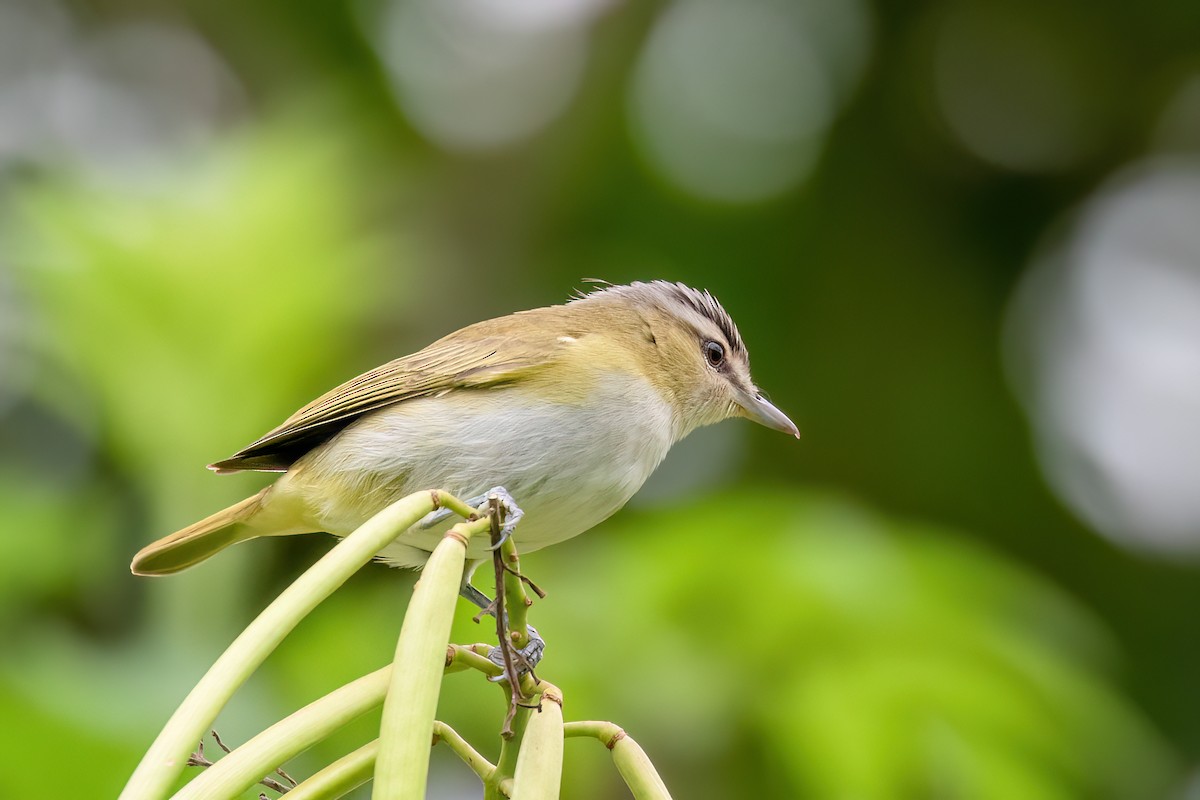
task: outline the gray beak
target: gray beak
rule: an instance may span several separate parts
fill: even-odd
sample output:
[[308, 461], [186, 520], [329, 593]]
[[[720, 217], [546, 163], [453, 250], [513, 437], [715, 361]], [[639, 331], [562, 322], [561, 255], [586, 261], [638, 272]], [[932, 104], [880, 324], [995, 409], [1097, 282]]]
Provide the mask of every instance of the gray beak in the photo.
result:
[[756, 392], [743, 396], [739, 403], [745, 412], [747, 417], [769, 428], [789, 434], [799, 438], [799, 432], [795, 424], [780, 410], [764, 398], [761, 393]]

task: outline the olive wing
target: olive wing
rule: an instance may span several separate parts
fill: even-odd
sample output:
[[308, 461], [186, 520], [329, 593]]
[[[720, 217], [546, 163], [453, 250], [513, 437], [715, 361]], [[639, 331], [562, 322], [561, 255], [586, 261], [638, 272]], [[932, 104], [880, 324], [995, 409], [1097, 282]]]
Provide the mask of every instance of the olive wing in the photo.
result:
[[242, 471], [285, 471], [297, 460], [367, 413], [415, 398], [431, 396], [454, 390], [481, 388], [516, 381], [543, 369], [552, 359], [556, 346], [555, 338], [506, 335], [502, 330], [487, 336], [463, 336], [462, 330], [414, 354], [397, 359], [352, 379], [328, 392], [299, 410], [279, 426], [230, 457], [208, 467], [219, 473]]

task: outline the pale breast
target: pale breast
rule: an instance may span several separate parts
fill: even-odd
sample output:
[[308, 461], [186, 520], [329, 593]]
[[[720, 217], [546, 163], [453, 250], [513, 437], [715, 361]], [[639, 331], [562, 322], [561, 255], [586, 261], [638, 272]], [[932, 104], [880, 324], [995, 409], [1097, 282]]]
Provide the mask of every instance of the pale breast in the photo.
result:
[[[669, 406], [640, 376], [622, 375], [601, 380], [585, 404], [548, 401], [518, 387], [461, 392], [407, 401], [367, 416], [303, 458], [276, 485], [276, 492], [302, 503], [313, 527], [344, 536], [388, 504], [421, 489], [444, 488], [463, 498], [482, 493], [495, 486], [505, 486], [526, 513], [514, 536], [520, 551], [527, 552], [570, 538], [598, 524], [624, 505], [664, 458], [675, 437]], [[404, 567], [421, 565], [453, 520], [431, 531], [410, 531], [380, 555]], [[484, 543], [472, 544], [470, 558], [485, 557]]]

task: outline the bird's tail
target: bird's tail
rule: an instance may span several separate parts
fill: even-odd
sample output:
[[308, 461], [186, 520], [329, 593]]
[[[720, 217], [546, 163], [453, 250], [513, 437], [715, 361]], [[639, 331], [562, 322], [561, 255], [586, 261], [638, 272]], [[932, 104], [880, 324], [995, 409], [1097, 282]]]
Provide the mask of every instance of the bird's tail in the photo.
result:
[[232, 544], [259, 536], [262, 532], [245, 523], [260, 510], [267, 488], [246, 499], [146, 546], [133, 559], [130, 570], [135, 574], [149, 576], [171, 574], [197, 564]]

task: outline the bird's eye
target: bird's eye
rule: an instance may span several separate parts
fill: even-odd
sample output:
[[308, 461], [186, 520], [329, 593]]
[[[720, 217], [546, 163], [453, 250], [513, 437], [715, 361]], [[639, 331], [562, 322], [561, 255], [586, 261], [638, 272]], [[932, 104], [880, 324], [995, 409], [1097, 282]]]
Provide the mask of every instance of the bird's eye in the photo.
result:
[[725, 352], [722, 345], [713, 341], [709, 341], [704, 344], [703, 348], [706, 359], [711, 366], [716, 367], [720, 366], [723, 362], [725, 357]]

